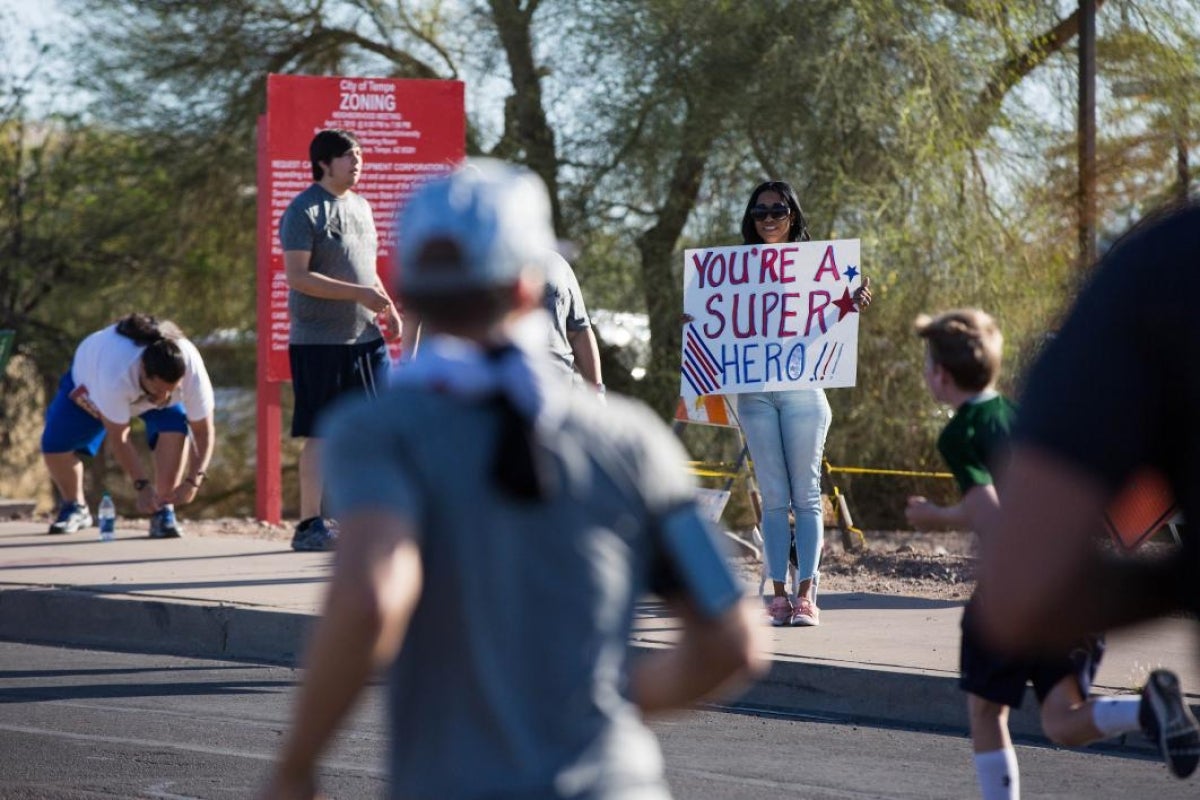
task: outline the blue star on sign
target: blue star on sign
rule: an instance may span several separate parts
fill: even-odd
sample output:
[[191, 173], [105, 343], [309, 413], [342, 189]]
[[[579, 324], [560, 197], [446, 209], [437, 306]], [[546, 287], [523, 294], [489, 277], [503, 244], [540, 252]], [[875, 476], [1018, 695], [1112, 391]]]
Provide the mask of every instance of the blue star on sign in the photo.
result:
[[859, 272], [854, 265], [848, 265], [843, 272], [848, 281], [853, 282], [859, 273]]

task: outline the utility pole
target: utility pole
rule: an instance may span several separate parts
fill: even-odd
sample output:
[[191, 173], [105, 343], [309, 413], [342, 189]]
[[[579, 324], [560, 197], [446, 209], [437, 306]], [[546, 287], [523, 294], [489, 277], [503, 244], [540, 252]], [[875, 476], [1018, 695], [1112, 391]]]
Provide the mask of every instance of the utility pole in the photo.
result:
[[1078, 8], [1080, 26], [1078, 52], [1079, 58], [1078, 139], [1078, 196], [1077, 200], [1078, 254], [1080, 269], [1087, 269], [1094, 263], [1096, 255], [1096, 199], [1095, 195], [1096, 155], [1096, 121], [1095, 117], [1096, 79], [1096, 30], [1095, 26], [1096, 0], [1080, 0]]

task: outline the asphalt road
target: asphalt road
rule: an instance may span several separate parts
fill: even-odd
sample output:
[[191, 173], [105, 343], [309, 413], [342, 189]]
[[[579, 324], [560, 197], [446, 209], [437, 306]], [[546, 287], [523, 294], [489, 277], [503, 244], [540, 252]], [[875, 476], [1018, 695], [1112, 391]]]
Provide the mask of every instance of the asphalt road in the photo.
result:
[[[289, 711], [290, 692], [299, 673], [288, 668], [0, 643], [0, 799], [89, 800], [96, 798], [164, 798], [178, 800], [252, 797], [267, 771]], [[665, 751], [670, 782], [679, 800], [757, 800], [773, 796], [813, 800], [845, 800], [849, 798], [966, 798], [977, 796], [967, 740], [962, 735], [865, 726], [830, 717], [782, 717], [742, 710], [686, 713], [654, 724]], [[1071, 751], [1023, 744], [1019, 748], [1024, 796], [1086, 799], [1154, 797], [1158, 800], [1200, 797], [1200, 775], [1185, 783], [1170, 778], [1158, 762], [1101, 751]], [[382, 756], [386, 736], [380, 713], [381, 692], [374, 688], [326, 761], [321, 785], [331, 798], [370, 798], [384, 795]]]

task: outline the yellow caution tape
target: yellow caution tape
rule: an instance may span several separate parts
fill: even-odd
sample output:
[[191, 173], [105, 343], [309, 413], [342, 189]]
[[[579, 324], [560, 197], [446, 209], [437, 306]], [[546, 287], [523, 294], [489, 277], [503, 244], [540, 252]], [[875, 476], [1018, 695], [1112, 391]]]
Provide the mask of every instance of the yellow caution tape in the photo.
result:
[[953, 478], [953, 474], [946, 472], [934, 472], [884, 469], [878, 469], [855, 467], [837, 467], [830, 465], [828, 471], [849, 474], [880, 475], [888, 475], [906, 477], [922, 477], [948, 479]]
[[[908, 470], [882, 469], [859, 467], [843, 467], [828, 465], [828, 472], [835, 473], [869, 475], [887, 475], [901, 477], [909, 477], [947, 479], [953, 479], [952, 473]], [[702, 477], [733, 478], [741, 473], [732, 463], [711, 463], [696, 461], [688, 461], [688, 468], [695, 475]]]

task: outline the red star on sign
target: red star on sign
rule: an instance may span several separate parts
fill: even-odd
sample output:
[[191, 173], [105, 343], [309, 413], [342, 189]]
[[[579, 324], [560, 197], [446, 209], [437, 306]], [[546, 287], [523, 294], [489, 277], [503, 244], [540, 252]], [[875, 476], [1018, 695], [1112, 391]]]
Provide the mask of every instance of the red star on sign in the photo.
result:
[[839, 299], [833, 301], [833, 304], [838, 307], [839, 311], [838, 321], [840, 321], [849, 314], [853, 313], [857, 313], [857, 309], [854, 300], [851, 295], [848, 288], [845, 288], [843, 296]]

